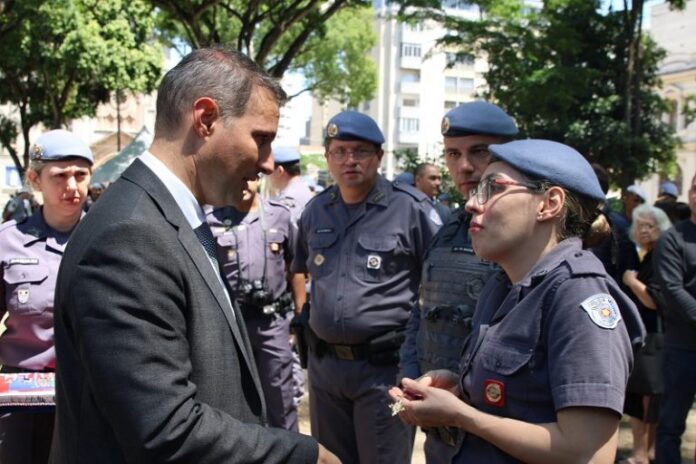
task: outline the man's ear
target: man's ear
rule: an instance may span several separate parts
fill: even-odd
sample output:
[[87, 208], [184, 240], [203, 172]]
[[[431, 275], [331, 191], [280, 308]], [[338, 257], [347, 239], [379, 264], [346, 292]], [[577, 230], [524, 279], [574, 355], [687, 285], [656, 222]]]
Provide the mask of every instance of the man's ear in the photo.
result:
[[211, 135], [213, 131], [213, 124], [218, 121], [220, 117], [218, 104], [211, 97], [201, 97], [194, 102], [193, 107], [193, 129], [199, 137], [207, 137]]
[[560, 186], [552, 186], [544, 193], [544, 200], [540, 204], [539, 210], [537, 214], [537, 219], [543, 221], [553, 218], [559, 217], [562, 215], [565, 202], [566, 193]]
[[41, 187], [40, 176], [34, 169], [27, 169], [26, 174], [27, 179], [33, 190], [37, 191], [41, 191]]

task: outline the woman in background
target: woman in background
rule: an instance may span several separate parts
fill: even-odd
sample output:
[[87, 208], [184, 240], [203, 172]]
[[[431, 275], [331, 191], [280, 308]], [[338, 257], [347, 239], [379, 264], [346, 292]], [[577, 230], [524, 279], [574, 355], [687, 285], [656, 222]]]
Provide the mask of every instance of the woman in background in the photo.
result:
[[[38, 372], [53, 372], [56, 366], [53, 333], [53, 308], [55, 283], [64, 248], [73, 230], [82, 217], [93, 161], [92, 153], [87, 145], [71, 133], [63, 130], [54, 130], [42, 135], [30, 149], [31, 162], [25, 176], [35, 191], [41, 192], [44, 204], [38, 212], [18, 222], [13, 220], [0, 225], [0, 318], [6, 314], [5, 330], [0, 337], [0, 361], [2, 373]], [[47, 463], [52, 439], [54, 412], [21, 412], [0, 414], [0, 460], [3, 464], [24, 463]]]
[[[657, 207], [644, 204], [633, 210], [632, 222], [629, 233], [630, 238], [645, 252], [637, 270], [626, 270], [622, 280], [632, 293], [630, 296], [636, 305], [649, 337], [653, 337], [662, 331], [658, 323], [659, 284], [656, 279], [652, 258], [652, 251], [662, 233], [671, 227], [670, 220], [664, 211]], [[634, 368], [629, 380], [624, 411], [630, 418], [633, 440], [633, 454], [623, 462], [627, 464], [648, 464], [655, 457], [655, 435], [659, 409], [659, 398], [663, 388], [660, 367], [642, 364], [643, 358], [639, 350]], [[652, 343], [648, 343], [644, 349], [649, 351], [654, 348]], [[654, 357], [654, 352], [648, 354]]]

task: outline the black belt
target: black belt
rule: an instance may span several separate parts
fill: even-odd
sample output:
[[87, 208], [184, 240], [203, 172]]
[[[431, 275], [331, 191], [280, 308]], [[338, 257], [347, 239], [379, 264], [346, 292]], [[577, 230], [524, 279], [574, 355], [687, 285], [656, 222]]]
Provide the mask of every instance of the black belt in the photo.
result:
[[320, 340], [320, 343], [324, 345], [326, 352], [341, 360], [362, 360], [369, 359], [371, 352], [370, 347], [370, 343], [356, 344], [331, 344]]

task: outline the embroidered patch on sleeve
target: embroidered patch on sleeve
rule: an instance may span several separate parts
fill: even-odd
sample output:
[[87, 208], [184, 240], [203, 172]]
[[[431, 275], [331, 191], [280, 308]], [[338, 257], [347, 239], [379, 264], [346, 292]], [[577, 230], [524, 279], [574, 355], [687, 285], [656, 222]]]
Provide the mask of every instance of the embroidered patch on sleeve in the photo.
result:
[[597, 326], [608, 329], [614, 329], [618, 324], [621, 319], [621, 314], [617, 304], [611, 295], [602, 293], [591, 296], [581, 303], [582, 309], [589, 315], [591, 319]]

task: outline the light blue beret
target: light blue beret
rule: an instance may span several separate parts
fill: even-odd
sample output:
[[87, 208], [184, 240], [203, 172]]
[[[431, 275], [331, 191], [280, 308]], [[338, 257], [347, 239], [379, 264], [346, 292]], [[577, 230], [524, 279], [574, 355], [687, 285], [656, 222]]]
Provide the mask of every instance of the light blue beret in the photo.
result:
[[628, 193], [629, 192], [637, 196], [644, 202], [647, 200], [647, 195], [645, 190], [640, 186], [636, 184], [632, 184], [626, 189]]
[[276, 164], [294, 163], [300, 161], [300, 154], [297, 148], [289, 146], [279, 146], [272, 149], [274, 159]]
[[494, 159], [501, 160], [534, 179], [547, 180], [572, 192], [598, 200], [604, 201], [605, 197], [598, 180], [590, 164], [579, 152], [568, 146], [554, 141], [534, 139], [527, 139], [501, 144], [490, 145], [489, 149]]
[[666, 194], [672, 196], [675, 198], [679, 197], [678, 196], [678, 190], [676, 184], [668, 181], [667, 182], [663, 182], [660, 186], [660, 193], [662, 194]]
[[511, 137], [517, 134], [518, 130], [514, 120], [500, 108], [496, 105], [481, 100], [477, 100], [460, 105], [452, 109], [443, 117], [441, 125], [441, 133], [445, 136], [488, 135]]
[[385, 140], [382, 132], [375, 121], [370, 117], [364, 114], [353, 111], [344, 111], [332, 117], [327, 125], [326, 133], [328, 138], [342, 140], [362, 140], [379, 145], [383, 144]]
[[57, 129], [45, 133], [40, 136], [32, 146], [30, 150], [30, 156], [31, 160], [42, 161], [59, 161], [67, 158], [76, 157], [86, 159], [91, 165], [94, 162], [92, 153], [88, 145], [72, 133], [61, 129]]
[[409, 172], [402, 172], [395, 177], [393, 181], [395, 183], [407, 184], [413, 186], [415, 185], [415, 177], [413, 173]]

